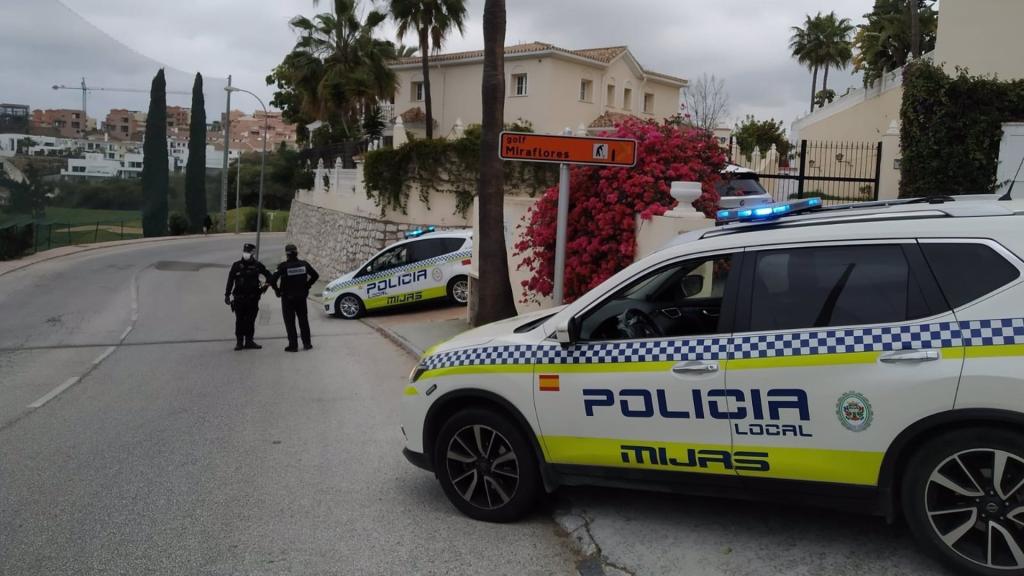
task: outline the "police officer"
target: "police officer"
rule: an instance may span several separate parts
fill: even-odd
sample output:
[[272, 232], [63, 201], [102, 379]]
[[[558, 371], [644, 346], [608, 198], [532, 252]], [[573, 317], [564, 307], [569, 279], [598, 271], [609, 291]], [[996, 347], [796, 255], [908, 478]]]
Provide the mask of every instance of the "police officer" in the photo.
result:
[[[236, 338], [235, 350], [250, 349], [261, 349], [262, 347], [254, 342], [255, 321], [258, 313], [258, 306], [260, 297], [272, 283], [272, 277], [267, 268], [254, 257], [255, 246], [249, 242], [243, 245], [243, 251], [241, 259], [233, 263], [230, 270], [225, 291], [225, 303], [231, 307], [236, 316], [235, 330]], [[259, 275], [264, 275], [267, 283], [261, 287]]]
[[288, 338], [288, 346], [284, 351], [293, 352], [298, 351], [295, 321], [297, 316], [304, 350], [312, 349], [307, 309], [307, 298], [309, 290], [318, 279], [320, 274], [307, 262], [298, 258], [295, 244], [287, 244], [285, 248], [286, 260], [278, 265], [273, 277], [273, 285], [282, 302], [282, 314]]

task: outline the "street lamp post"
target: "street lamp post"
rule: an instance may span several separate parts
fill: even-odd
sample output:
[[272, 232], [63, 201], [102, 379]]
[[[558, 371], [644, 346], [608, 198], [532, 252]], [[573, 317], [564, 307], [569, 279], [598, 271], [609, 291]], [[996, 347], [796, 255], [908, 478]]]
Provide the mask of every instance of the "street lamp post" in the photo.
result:
[[[269, 129], [269, 123], [268, 110], [262, 101], [257, 95], [250, 91], [233, 86], [226, 86], [224, 91], [231, 92], [241, 92], [246, 93], [254, 97], [260, 104], [264, 112], [264, 124], [263, 141], [260, 170], [260, 180], [258, 196], [257, 216], [256, 247], [256, 258], [259, 259], [262, 218], [263, 195], [265, 163], [267, 148], [267, 141]], [[239, 206], [236, 205], [236, 221], [240, 213]]]

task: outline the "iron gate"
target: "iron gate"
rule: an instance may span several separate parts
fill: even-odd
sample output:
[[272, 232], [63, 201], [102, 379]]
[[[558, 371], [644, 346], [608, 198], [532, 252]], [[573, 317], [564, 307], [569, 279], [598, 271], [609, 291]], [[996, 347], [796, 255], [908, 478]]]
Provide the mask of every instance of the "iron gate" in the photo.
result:
[[877, 200], [878, 196], [882, 153], [882, 142], [801, 141], [793, 149], [780, 152], [774, 146], [766, 152], [755, 149], [747, 154], [743, 153], [735, 142], [730, 141], [731, 159], [733, 163], [756, 172], [762, 185], [772, 196], [775, 201], [816, 196], [821, 197], [825, 205]]

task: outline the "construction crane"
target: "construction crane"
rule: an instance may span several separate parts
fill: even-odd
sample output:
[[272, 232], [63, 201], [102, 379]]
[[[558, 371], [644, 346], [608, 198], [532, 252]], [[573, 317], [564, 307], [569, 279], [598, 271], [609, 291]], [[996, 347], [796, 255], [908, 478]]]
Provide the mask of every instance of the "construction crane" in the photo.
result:
[[[52, 90], [80, 90], [82, 94], [82, 108], [83, 123], [88, 123], [87, 108], [87, 93], [93, 91], [117, 92], [128, 93], [146, 93], [150, 90], [137, 89], [88, 86], [84, 77], [82, 77], [80, 86], [53, 85]], [[192, 93], [184, 91], [172, 91], [168, 90], [165, 94], [172, 94], [187, 95]]]

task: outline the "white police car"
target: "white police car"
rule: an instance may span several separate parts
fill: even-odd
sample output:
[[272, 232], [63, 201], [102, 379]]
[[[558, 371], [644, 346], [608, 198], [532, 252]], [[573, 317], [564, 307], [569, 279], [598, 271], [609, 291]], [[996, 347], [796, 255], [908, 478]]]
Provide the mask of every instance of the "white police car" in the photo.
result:
[[719, 213], [723, 221], [770, 219], [759, 223], [736, 223], [688, 234], [624, 270], [568, 306], [522, 316], [469, 331], [428, 351], [412, 373], [401, 404], [406, 458], [435, 473], [450, 502], [467, 515], [486, 521], [511, 521], [528, 512], [541, 492], [562, 485], [597, 484], [827, 504], [904, 519], [922, 544], [963, 571], [979, 574], [1024, 574], [1024, 245], [1024, 202], [945, 198], [822, 208], [818, 199]]
[[454, 303], [464, 305], [468, 302], [468, 274], [472, 251], [472, 230], [435, 231], [432, 227], [409, 232], [406, 239], [385, 248], [358, 269], [342, 276], [327, 285], [322, 295], [322, 303], [326, 312], [347, 319], [359, 318], [365, 311], [409, 304], [428, 300], [446, 298]]

